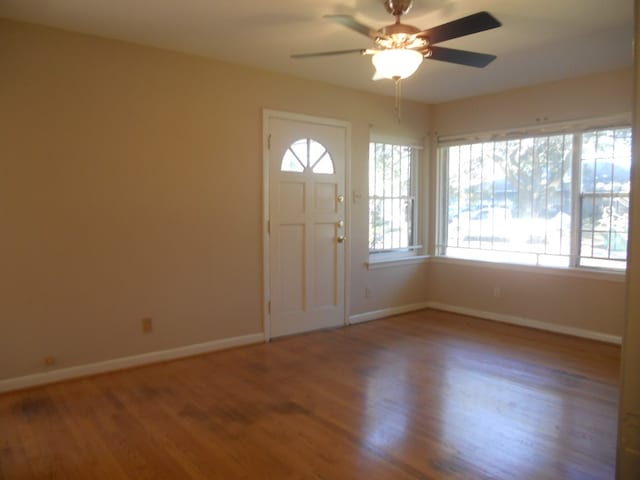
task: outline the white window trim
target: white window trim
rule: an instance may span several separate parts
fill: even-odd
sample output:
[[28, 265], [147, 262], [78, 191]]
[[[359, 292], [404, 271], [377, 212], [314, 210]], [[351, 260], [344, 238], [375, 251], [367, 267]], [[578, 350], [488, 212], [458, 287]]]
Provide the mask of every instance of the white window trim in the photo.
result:
[[368, 270], [374, 270], [386, 268], [402, 266], [416, 264], [420, 264], [427, 263], [428, 260], [432, 258], [430, 255], [414, 255], [416, 256], [405, 257], [399, 257], [395, 258], [387, 257], [383, 259], [379, 259], [371, 260], [365, 264]]
[[523, 126], [516, 129], [507, 129], [470, 133], [463, 133], [452, 135], [438, 135], [436, 139], [436, 150], [442, 146], [455, 145], [463, 143], [474, 143], [486, 141], [494, 141], [529, 136], [549, 135], [571, 133], [596, 129], [618, 128], [622, 126], [626, 127], [632, 125], [632, 119], [630, 114], [619, 115], [579, 120], [569, 120], [564, 122], [550, 123], [546, 123], [543, 125]]
[[[446, 156], [441, 154], [442, 147], [489, 141], [497, 141], [530, 136], [547, 136], [566, 133], [581, 134], [588, 131], [601, 129], [630, 128], [632, 124], [630, 114], [621, 115], [541, 125], [515, 130], [497, 130], [483, 133], [438, 136], [435, 147], [436, 157], [436, 194], [435, 253], [434, 260], [442, 260], [465, 264], [474, 264], [472, 263], [499, 265], [512, 270], [517, 269], [541, 269], [547, 271], [582, 272], [590, 278], [601, 278], [609, 276], [613, 278], [626, 278], [626, 269], [600, 268], [580, 265], [580, 235], [572, 235], [571, 253], [569, 259], [569, 267], [557, 267], [490, 261], [492, 260], [468, 259], [448, 256], [444, 254], [446, 247], [446, 234], [445, 214], [448, 210], [446, 190], [448, 182], [447, 168], [448, 164]], [[580, 231], [580, 204], [581, 188], [580, 161], [572, 161], [572, 232]], [[574, 136], [574, 160], [581, 157], [581, 142]]]

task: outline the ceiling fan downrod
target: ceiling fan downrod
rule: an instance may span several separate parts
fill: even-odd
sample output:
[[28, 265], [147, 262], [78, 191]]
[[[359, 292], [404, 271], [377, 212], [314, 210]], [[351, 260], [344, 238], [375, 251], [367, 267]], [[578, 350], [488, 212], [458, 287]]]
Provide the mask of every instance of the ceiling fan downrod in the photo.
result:
[[399, 18], [410, 10], [413, 4], [413, 0], [384, 0], [383, 3], [387, 12], [395, 16], [397, 21], [399, 22]]

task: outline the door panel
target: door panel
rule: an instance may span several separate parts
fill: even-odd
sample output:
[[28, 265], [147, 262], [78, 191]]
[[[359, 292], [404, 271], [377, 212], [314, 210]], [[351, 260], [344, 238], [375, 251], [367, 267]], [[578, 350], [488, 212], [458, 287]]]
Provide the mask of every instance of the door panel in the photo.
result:
[[314, 201], [315, 213], [336, 213], [336, 200], [338, 193], [336, 189], [337, 185], [334, 183], [316, 183], [314, 191]]
[[336, 266], [337, 262], [335, 256], [336, 252], [335, 243], [336, 234], [335, 229], [335, 224], [316, 224], [314, 228], [314, 237], [313, 242], [315, 249], [314, 261], [313, 296], [313, 307], [326, 307], [335, 305], [337, 301], [335, 289], [336, 281]]
[[301, 182], [282, 182], [280, 188], [279, 202], [280, 213], [284, 221], [290, 221], [296, 218], [302, 221], [304, 217], [305, 207], [305, 184]]
[[340, 125], [331, 125], [323, 122], [305, 121], [270, 116], [268, 120], [268, 133], [270, 137], [269, 160], [269, 219], [270, 223], [269, 250], [269, 287], [271, 294], [270, 330], [273, 337], [345, 324], [344, 271], [345, 243], [339, 240], [345, 233], [345, 209], [344, 200], [347, 127]]
[[279, 278], [279, 284], [276, 290], [280, 292], [279, 304], [284, 312], [300, 312], [304, 310], [304, 292], [305, 288], [304, 267], [305, 252], [304, 251], [304, 225], [285, 225], [280, 227], [281, 237], [279, 257], [281, 262], [280, 267], [281, 274]]

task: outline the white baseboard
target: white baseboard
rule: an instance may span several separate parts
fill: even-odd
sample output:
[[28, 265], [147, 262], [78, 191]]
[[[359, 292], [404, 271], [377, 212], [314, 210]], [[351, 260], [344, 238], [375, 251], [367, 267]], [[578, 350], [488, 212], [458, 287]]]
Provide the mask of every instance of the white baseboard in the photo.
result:
[[622, 337], [584, 329], [562, 325], [554, 324], [531, 319], [485, 311], [439, 303], [440, 302], [428, 302], [424, 308], [429, 308], [476, 317], [484, 319], [542, 330], [558, 333], [620, 345], [622, 344]]
[[349, 324], [355, 324], [375, 320], [391, 316], [419, 310], [427, 308], [430, 306], [429, 302], [423, 302], [419, 303], [395, 307], [392, 307], [379, 310], [352, 315], [349, 318]]
[[170, 360], [241, 346], [265, 342], [265, 337], [263, 333], [258, 333], [223, 339], [137, 355], [55, 370], [49, 372], [33, 374], [4, 380], [0, 380], [0, 393], [81, 377], [103, 373]]
[[[60, 381], [103, 373], [170, 360], [241, 346], [265, 342], [264, 332], [248, 335], [218, 340], [137, 355], [77, 366], [2, 380], [0, 380], [0, 393], [32, 387]], [[348, 318], [351, 325], [428, 308], [466, 315], [484, 319], [579, 337], [620, 345], [622, 341], [622, 337], [604, 333], [509, 315], [501, 314], [435, 302], [423, 302], [414, 304], [388, 308], [352, 315]]]

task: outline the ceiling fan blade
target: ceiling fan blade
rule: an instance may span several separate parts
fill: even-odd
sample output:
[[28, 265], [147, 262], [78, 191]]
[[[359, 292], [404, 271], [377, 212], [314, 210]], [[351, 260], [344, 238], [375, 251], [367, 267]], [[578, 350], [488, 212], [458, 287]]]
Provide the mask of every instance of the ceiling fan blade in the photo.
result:
[[306, 58], [328, 56], [339, 55], [355, 53], [359, 53], [364, 54], [366, 49], [352, 49], [348, 50], [342, 50], [334, 51], [318, 52], [298, 54], [291, 55], [291, 58], [297, 59], [298, 58]]
[[423, 31], [418, 33], [417, 36], [422, 37], [428, 37], [431, 45], [456, 38], [499, 27], [502, 25], [497, 19], [487, 12], [479, 12]]
[[427, 57], [426, 58], [479, 68], [484, 68], [495, 59], [498, 58], [494, 55], [481, 53], [435, 46], [429, 47], [432, 53], [431, 56]]
[[379, 35], [377, 31], [359, 22], [349, 15], [326, 15], [323, 17], [343, 25], [350, 29], [362, 34], [370, 38], [374, 39]]

